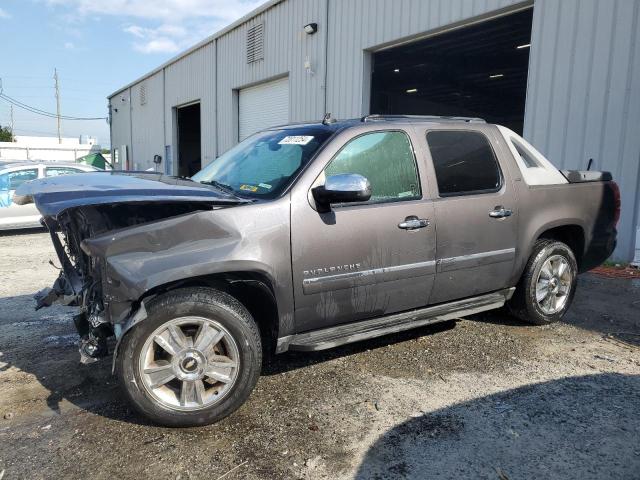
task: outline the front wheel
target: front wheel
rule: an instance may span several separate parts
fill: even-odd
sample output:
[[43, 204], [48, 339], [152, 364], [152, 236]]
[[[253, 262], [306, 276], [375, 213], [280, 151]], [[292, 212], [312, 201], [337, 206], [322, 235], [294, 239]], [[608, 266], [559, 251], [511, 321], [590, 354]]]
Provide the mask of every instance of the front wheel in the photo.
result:
[[541, 239], [535, 243], [532, 254], [526, 266], [522, 277], [516, 288], [513, 298], [509, 301], [508, 306], [511, 312], [519, 318], [527, 322], [540, 325], [556, 322], [566, 313], [573, 299], [577, 282], [577, 264], [574, 254], [570, 248], [562, 242], [548, 239]]
[[148, 317], [126, 334], [121, 343], [116, 361], [117, 373], [124, 391], [137, 410], [155, 422], [166, 426], [195, 426], [213, 423], [227, 416], [243, 404], [251, 392], [259, 376], [261, 365], [261, 347], [259, 331], [249, 312], [234, 298], [224, 292], [203, 288], [189, 288], [170, 292], [152, 300], [147, 308]]

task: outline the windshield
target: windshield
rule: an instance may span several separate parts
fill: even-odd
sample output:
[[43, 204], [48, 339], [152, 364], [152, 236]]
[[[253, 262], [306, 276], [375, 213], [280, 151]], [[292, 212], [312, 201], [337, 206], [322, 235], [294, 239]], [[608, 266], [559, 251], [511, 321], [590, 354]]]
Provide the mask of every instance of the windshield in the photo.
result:
[[253, 135], [226, 152], [192, 177], [192, 180], [206, 184], [210, 184], [222, 189], [229, 189], [238, 195], [263, 198], [274, 198], [284, 190], [291, 180], [309, 161], [331, 135], [331, 130], [315, 127], [301, 127], [289, 129], [264, 131]]

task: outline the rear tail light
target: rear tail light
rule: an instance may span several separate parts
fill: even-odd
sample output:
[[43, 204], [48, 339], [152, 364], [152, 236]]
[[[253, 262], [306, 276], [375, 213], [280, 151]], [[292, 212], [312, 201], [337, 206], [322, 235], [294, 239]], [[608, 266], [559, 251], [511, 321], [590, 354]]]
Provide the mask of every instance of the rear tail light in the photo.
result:
[[613, 191], [614, 199], [614, 206], [615, 210], [614, 212], [613, 223], [616, 227], [620, 218], [621, 210], [621, 201], [620, 190], [618, 184], [614, 181], [610, 182]]

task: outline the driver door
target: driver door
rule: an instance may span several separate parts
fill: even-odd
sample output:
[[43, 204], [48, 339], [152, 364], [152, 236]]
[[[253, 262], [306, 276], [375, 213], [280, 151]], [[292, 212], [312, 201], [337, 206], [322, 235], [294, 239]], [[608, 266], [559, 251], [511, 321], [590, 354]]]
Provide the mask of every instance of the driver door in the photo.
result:
[[[368, 130], [357, 136], [343, 134], [344, 140], [336, 139], [328, 149], [315, 163], [320, 163], [323, 170], [312, 172], [313, 178], [299, 182], [292, 193], [291, 236], [296, 328], [298, 332], [312, 330], [421, 307], [427, 305], [435, 274], [435, 242], [434, 211], [432, 201], [424, 199], [425, 185], [421, 182], [412, 142], [413, 131], [399, 129], [381, 130]], [[367, 178], [371, 184], [372, 196], [368, 202], [333, 205], [328, 213], [318, 213], [310, 190], [324, 183], [326, 176], [346, 173], [359, 174]], [[424, 227], [410, 228], [414, 224], [406, 220], [423, 219]]]

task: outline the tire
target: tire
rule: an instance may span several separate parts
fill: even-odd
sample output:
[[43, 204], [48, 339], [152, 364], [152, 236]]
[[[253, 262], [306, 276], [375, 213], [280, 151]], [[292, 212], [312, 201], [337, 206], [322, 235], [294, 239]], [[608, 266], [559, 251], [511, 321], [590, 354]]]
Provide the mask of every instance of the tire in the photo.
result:
[[223, 292], [208, 288], [185, 288], [171, 291], [153, 299], [146, 307], [148, 317], [126, 333], [121, 342], [116, 360], [116, 372], [122, 389], [134, 407], [143, 415], [158, 424], [173, 427], [199, 426], [214, 423], [231, 414], [245, 402], [256, 384], [261, 370], [262, 350], [259, 329], [247, 309], [233, 297]]
[[[526, 322], [538, 325], [545, 325], [559, 321], [571, 305], [575, 293], [578, 272], [576, 259], [571, 249], [562, 242], [550, 239], [538, 239], [534, 245], [533, 250], [512, 298], [507, 305], [511, 314]], [[554, 271], [555, 266], [564, 265], [567, 273], [563, 273], [561, 277], [557, 275], [560, 269]], [[554, 282], [549, 281], [545, 290], [545, 282], [550, 270], [553, 274]], [[542, 301], [540, 299], [546, 291], [546, 295]], [[553, 293], [557, 286], [557, 292]]]

